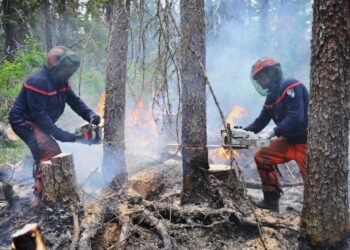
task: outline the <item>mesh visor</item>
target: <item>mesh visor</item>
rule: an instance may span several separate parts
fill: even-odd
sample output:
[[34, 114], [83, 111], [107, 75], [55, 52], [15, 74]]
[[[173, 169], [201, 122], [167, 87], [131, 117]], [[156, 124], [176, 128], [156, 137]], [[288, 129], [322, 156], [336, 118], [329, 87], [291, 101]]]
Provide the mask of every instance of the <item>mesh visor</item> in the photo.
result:
[[252, 72], [251, 75], [251, 82], [252, 82], [254, 87], [259, 94], [263, 96], [267, 96], [269, 90], [268, 89], [267, 87], [266, 89], [262, 88], [262, 87], [258, 82], [258, 81], [254, 79]]

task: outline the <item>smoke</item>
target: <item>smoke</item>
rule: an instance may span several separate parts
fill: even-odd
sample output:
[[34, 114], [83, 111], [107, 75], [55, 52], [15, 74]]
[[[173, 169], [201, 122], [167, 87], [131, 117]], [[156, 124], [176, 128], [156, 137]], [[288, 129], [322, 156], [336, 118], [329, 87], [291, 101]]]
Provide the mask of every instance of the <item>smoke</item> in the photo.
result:
[[[238, 4], [217, 9], [217, 13], [211, 13], [207, 10], [206, 63], [207, 74], [223, 112], [226, 118], [234, 106], [239, 106], [245, 109], [245, 115], [234, 120], [235, 125], [245, 126], [252, 122], [259, 114], [265, 99], [256, 92], [250, 80], [250, 74], [251, 66], [260, 58], [266, 56], [273, 57], [281, 63], [285, 78], [293, 78], [303, 81], [308, 87], [310, 54], [311, 20], [311, 1], [302, 3], [298, 1], [283, 1], [271, 0], [264, 29], [261, 22], [258, 3], [253, 2], [251, 6], [243, 1], [237, 1], [246, 4]], [[151, 103], [150, 97], [144, 96], [144, 105], [140, 109], [138, 101], [127, 99], [126, 126], [125, 130], [126, 138], [126, 161], [128, 173], [132, 171], [130, 166], [145, 162], [151, 158], [158, 158], [164, 149], [164, 143], [176, 141], [176, 133], [174, 124], [163, 126], [166, 124], [164, 116], [160, 111], [156, 114], [157, 122], [153, 123], [148, 119], [153, 119], [149, 111]], [[85, 185], [92, 176], [102, 185], [106, 184], [101, 177], [103, 152], [102, 145], [88, 145], [65, 143], [60, 143], [63, 152], [73, 152], [78, 180], [81, 185]], [[221, 117], [210, 93], [207, 90], [207, 117], [208, 143], [219, 144], [222, 125]], [[66, 111], [68, 118], [61, 127], [71, 132], [84, 123], [78, 116], [73, 116], [71, 111]], [[177, 114], [177, 87], [169, 86], [172, 103], [172, 113]], [[90, 107], [96, 107], [96, 101], [89, 101], [83, 96], [82, 100], [87, 101]], [[96, 89], [91, 88], [94, 97], [96, 97]], [[140, 115], [139, 120], [135, 119], [134, 115]], [[98, 108], [93, 108], [95, 112]]]
[[[224, 21], [216, 30], [209, 30], [208, 34], [216, 34], [207, 38], [207, 59], [206, 63], [208, 76], [224, 114], [228, 115], [234, 105], [239, 105], [247, 110], [247, 115], [235, 121], [236, 125], [246, 126], [258, 116], [265, 98], [256, 92], [250, 80], [250, 71], [253, 64], [259, 59], [266, 56], [274, 58], [281, 63], [285, 78], [294, 78], [302, 81], [308, 86], [310, 57], [311, 3], [299, 3], [292, 1], [284, 1], [283, 6], [280, 1], [271, 1], [265, 30], [261, 31], [260, 12], [250, 13], [250, 7], [246, 5], [234, 6], [234, 9], [225, 10], [233, 13], [232, 19]], [[216, 106], [210, 93], [208, 93], [207, 111], [208, 115], [208, 130], [215, 129], [222, 126], [221, 120]]]

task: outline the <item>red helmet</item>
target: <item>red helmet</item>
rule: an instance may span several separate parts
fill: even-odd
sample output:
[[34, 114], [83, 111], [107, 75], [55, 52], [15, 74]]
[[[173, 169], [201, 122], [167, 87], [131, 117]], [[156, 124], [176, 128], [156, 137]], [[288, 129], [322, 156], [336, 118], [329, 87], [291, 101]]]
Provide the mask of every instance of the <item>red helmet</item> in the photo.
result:
[[[268, 95], [269, 89], [270, 88], [271, 88], [281, 80], [283, 76], [281, 67], [280, 63], [273, 59], [268, 57], [264, 57], [260, 59], [252, 66], [251, 73], [251, 80], [254, 86], [258, 93], [264, 96]], [[261, 72], [266, 69], [270, 72], [269, 77], [269, 82], [268, 87], [264, 86], [266, 87], [261, 86], [257, 80], [257, 75]]]
[[251, 74], [252, 78], [255, 78], [256, 75], [266, 67], [269, 66], [273, 66], [278, 64], [280, 63], [271, 58], [267, 57], [264, 57], [260, 59], [252, 66]]

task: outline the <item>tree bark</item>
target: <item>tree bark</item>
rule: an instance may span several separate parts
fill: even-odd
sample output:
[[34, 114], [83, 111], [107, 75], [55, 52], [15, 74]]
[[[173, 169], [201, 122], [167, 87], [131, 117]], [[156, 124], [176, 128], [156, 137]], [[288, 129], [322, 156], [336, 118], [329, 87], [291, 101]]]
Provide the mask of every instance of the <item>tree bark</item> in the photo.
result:
[[50, 10], [50, 4], [49, 0], [43, 0], [42, 11], [44, 16], [45, 24], [45, 49], [48, 53], [53, 46], [52, 37], [52, 32]]
[[79, 200], [80, 202], [80, 197], [78, 187], [74, 166], [72, 154], [62, 153], [50, 159], [51, 161], [44, 162], [42, 166], [43, 186], [44, 186], [43, 193], [43, 201], [46, 202], [55, 204], [64, 201], [68, 201], [76, 205]]
[[108, 54], [106, 81], [106, 95], [104, 121], [105, 121], [104, 128], [103, 162], [103, 167], [102, 169], [104, 178], [108, 181], [117, 176], [117, 175], [126, 174], [125, 151], [125, 98], [126, 92], [127, 70], [128, 35], [129, 31], [130, 15], [130, 0], [115, 0], [111, 6], [113, 9], [113, 15], [110, 21], [109, 33]]
[[67, 30], [68, 28], [68, 23], [67, 25], [68, 19], [67, 9], [66, 7], [67, 5], [66, 0], [58, 0], [57, 3], [58, 24], [57, 43], [57, 45], [67, 46], [68, 40]]
[[12, 20], [15, 15], [15, 11], [13, 6], [13, 2], [10, 0], [3, 0], [2, 3], [3, 14], [2, 21], [5, 35], [5, 39], [4, 50], [5, 54], [10, 61], [13, 61], [15, 57], [15, 51], [17, 47], [16, 43], [15, 34], [15, 29], [16, 25], [14, 21]]
[[310, 107], [309, 111], [308, 140], [309, 147], [308, 152], [308, 164], [306, 170], [306, 177], [304, 195], [304, 206], [301, 221], [301, 226], [309, 237], [311, 245], [324, 246], [332, 246], [343, 240], [349, 220], [348, 209], [348, 167], [349, 115], [350, 55], [350, 24], [349, 0], [331, 1], [315, 0], [313, 7], [313, 23], [312, 38]]
[[180, 1], [182, 42], [181, 55], [181, 65], [180, 69], [181, 77], [181, 91], [182, 133], [181, 137], [182, 141], [183, 173], [183, 194], [190, 197], [194, 197], [200, 191], [205, 187], [205, 170], [209, 170], [208, 157], [206, 123], [206, 84], [205, 73], [203, 69], [205, 66], [205, 25], [204, 4], [204, 0], [193, 0], [185, 1]]

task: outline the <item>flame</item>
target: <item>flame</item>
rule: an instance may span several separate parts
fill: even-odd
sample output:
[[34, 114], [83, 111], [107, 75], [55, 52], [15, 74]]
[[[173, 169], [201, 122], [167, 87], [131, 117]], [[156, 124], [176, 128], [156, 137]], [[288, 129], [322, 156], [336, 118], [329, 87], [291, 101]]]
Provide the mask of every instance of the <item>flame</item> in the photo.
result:
[[144, 102], [141, 98], [139, 98], [136, 104], [136, 105], [135, 109], [131, 112], [131, 116], [130, 118], [132, 127], [140, 129], [142, 129], [142, 130], [141, 134], [147, 137], [146, 133], [147, 134], [157, 138], [158, 136], [158, 132], [157, 125], [154, 119], [152, 112], [152, 106], [150, 105], [147, 107], [145, 107]]
[[228, 160], [230, 160], [230, 154], [232, 154], [234, 158], [240, 157], [240, 154], [235, 150], [227, 150], [221, 147], [220, 148], [214, 149], [209, 150], [209, 156], [213, 161], [221, 163], [221, 162], [225, 162]]
[[231, 154], [238, 162], [247, 160], [248, 158], [248, 156], [243, 152], [242, 152], [235, 150], [231, 150], [225, 149], [221, 147], [221, 148], [214, 149], [210, 149], [209, 152], [209, 158], [215, 162], [220, 164], [227, 163], [231, 160]]
[[106, 94], [105, 89], [101, 94], [100, 98], [98, 102], [98, 111], [97, 109], [98, 114], [102, 117], [104, 116], [105, 108], [105, 106]]
[[244, 107], [238, 105], [234, 105], [231, 112], [229, 114], [226, 119], [226, 123], [229, 123], [233, 125], [237, 125], [234, 122], [235, 119], [242, 117], [247, 115], [247, 112]]

